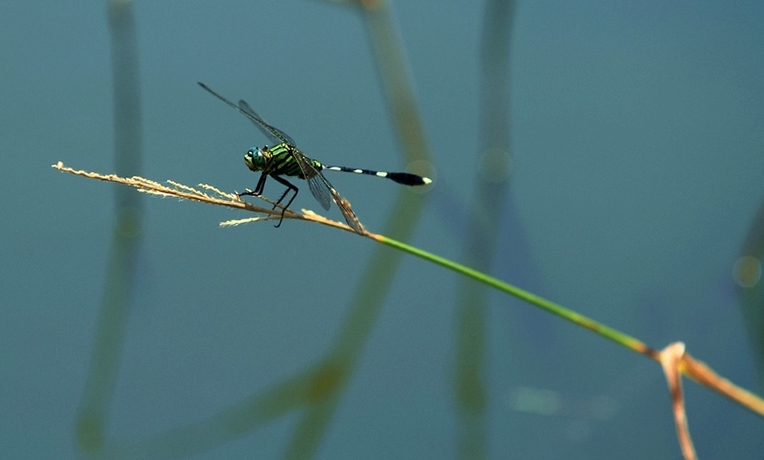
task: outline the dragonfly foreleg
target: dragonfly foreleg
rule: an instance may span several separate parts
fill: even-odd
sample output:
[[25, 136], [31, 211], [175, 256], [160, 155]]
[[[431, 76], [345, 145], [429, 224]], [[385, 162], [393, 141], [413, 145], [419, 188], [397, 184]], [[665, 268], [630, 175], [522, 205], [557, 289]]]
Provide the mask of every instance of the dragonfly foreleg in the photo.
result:
[[260, 177], [256, 186], [254, 190], [250, 190], [242, 193], [238, 193], [239, 197], [244, 196], [261, 196], [264, 190], [264, 186], [267, 178], [267, 174], [263, 172]]

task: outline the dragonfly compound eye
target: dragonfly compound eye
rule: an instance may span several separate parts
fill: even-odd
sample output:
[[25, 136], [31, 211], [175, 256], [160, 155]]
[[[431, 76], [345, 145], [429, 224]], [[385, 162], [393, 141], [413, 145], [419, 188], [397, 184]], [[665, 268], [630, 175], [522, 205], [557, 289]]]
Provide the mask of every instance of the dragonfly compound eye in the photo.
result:
[[265, 164], [269, 156], [268, 154], [267, 147], [265, 147], [262, 149], [254, 147], [247, 151], [247, 152], [244, 156], [245, 163], [249, 169], [256, 172], [261, 171], [265, 168]]

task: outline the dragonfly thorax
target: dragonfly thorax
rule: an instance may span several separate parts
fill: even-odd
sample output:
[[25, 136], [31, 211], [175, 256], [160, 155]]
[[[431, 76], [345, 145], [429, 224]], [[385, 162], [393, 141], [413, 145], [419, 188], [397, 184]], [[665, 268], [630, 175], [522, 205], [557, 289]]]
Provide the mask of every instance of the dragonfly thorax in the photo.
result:
[[264, 148], [253, 147], [247, 151], [247, 152], [244, 156], [245, 163], [250, 170], [256, 172], [265, 170], [272, 157], [272, 154], [267, 146], [262, 147]]

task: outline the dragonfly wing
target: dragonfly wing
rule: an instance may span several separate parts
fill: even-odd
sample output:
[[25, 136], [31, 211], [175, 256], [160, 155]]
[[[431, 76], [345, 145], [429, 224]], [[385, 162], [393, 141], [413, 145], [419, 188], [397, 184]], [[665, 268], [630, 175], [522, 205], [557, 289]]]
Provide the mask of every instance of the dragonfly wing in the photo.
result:
[[244, 101], [241, 99], [238, 106], [226, 98], [216, 92], [201, 82], [197, 82], [201, 87], [247, 117], [256, 124], [267, 137], [283, 142], [295, 145], [294, 141], [282, 131], [270, 125], [260, 116]]
[[307, 180], [311, 193], [327, 212], [330, 208], [330, 205], [332, 200], [331, 189], [326, 187], [324, 182], [319, 178], [323, 177], [320, 174], [308, 179]]
[[348, 224], [355, 232], [360, 234], [364, 234], [365, 232], [362, 225], [357, 217], [352, 210], [349, 201], [344, 198], [340, 196], [336, 190], [332, 188], [331, 191], [333, 198]]
[[362, 234], [364, 233], [363, 227], [351, 207], [349, 202], [339, 194], [319, 170], [312, 163], [310, 159], [300, 152], [296, 150], [294, 157], [307, 181], [311, 192], [316, 199], [323, 206], [325, 210], [329, 210], [331, 201], [335, 202], [340, 210], [349, 226], [357, 233]]
[[277, 141], [284, 142], [292, 145], [296, 145], [293, 139], [285, 133], [269, 124], [244, 100], [239, 100], [239, 107], [256, 125], [267, 137]]
[[264, 125], [264, 121], [244, 100], [240, 100], [238, 106], [248, 117], [263, 134], [270, 140], [276, 143], [283, 142], [279, 138], [274, 135], [270, 130], [266, 129]]
[[309, 186], [310, 191], [315, 198], [322, 206], [325, 210], [329, 210], [331, 205], [333, 188], [321, 173], [304, 154], [294, 148], [293, 156]]

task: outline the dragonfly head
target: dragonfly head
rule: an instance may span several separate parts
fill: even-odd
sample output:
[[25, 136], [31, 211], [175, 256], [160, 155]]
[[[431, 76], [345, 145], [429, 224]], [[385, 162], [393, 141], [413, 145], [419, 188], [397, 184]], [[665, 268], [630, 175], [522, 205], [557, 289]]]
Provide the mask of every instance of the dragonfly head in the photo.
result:
[[266, 168], [266, 165], [272, 156], [267, 146], [262, 147], [264, 148], [253, 147], [247, 151], [247, 152], [244, 156], [245, 163], [250, 170], [255, 172], [262, 171]]

